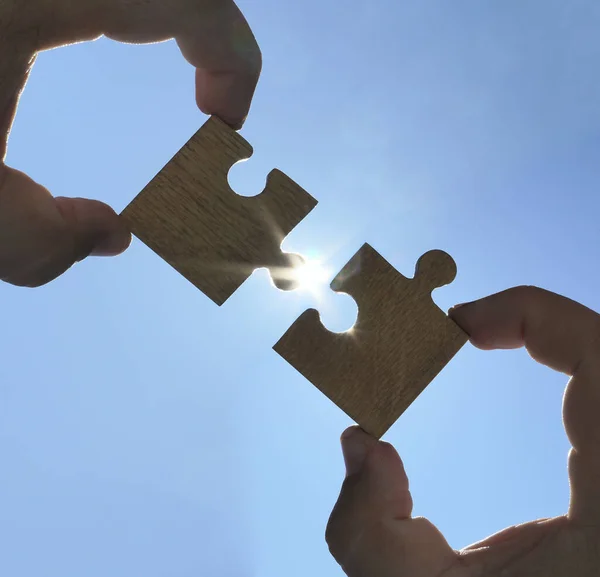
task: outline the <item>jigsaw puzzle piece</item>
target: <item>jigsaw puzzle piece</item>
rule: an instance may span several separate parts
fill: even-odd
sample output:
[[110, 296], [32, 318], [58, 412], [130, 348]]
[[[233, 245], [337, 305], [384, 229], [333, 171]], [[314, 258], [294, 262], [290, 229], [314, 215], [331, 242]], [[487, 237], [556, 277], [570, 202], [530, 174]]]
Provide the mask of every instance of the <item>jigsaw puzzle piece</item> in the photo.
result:
[[251, 156], [254, 150], [244, 138], [216, 117], [211, 117], [125, 209], [122, 214], [132, 233], [217, 304], [222, 305], [257, 268], [268, 268], [275, 284], [283, 289], [294, 288], [289, 269], [303, 262], [301, 257], [281, 252], [281, 242], [311, 211], [318, 203], [312, 196], [279, 170], [273, 170], [268, 176], [265, 190], [255, 197], [245, 197], [235, 194], [228, 182], [228, 173], [234, 164]]
[[468, 340], [467, 336], [433, 301], [431, 293], [434, 289], [451, 283], [456, 275], [456, 264], [446, 252], [436, 250], [428, 252], [419, 259], [413, 279], [405, 278], [369, 245], [365, 244], [330, 284], [333, 291], [346, 293], [354, 298], [358, 306], [358, 318], [354, 328], [344, 333], [331, 333], [321, 324], [318, 311], [311, 309], [302, 314], [273, 348], [277, 352], [367, 432], [378, 438], [385, 433]]

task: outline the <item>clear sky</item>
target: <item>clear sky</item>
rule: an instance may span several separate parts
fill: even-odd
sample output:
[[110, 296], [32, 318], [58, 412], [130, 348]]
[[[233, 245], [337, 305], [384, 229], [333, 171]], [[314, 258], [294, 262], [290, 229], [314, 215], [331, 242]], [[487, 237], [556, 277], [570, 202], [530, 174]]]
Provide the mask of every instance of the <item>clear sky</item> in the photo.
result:
[[[0, 472], [0, 574], [18, 577], [183, 577], [205, 575], [224, 577], [341, 577], [326, 548], [323, 532], [344, 475], [338, 437], [351, 421], [270, 348], [304, 309], [317, 303], [329, 327], [340, 330], [350, 327], [356, 310], [351, 300], [325, 290], [319, 303], [308, 293], [283, 293], [270, 286], [266, 272], [259, 271], [220, 309], [136, 240], [119, 259], [89, 259], [43, 289], [29, 290], [0, 285]], [[255, 148], [255, 157], [231, 171], [231, 184], [245, 195], [259, 192], [271, 167], [284, 170], [321, 202], [287, 239], [284, 248], [323, 258], [334, 275], [366, 240], [409, 277], [417, 258], [432, 247], [447, 250], [459, 265], [456, 282], [433, 293], [437, 304], [446, 307], [520, 284], [535, 284], [572, 297], [599, 311], [600, 203], [600, 4], [595, 0], [522, 0], [489, 4], [475, 0], [349, 0], [261, 1], [240, 1], [264, 52], [264, 72], [243, 134]], [[462, 547], [510, 524], [563, 513], [568, 503], [567, 443], [560, 420], [565, 377], [535, 365], [523, 351], [485, 353], [466, 346], [386, 436], [402, 454], [411, 480], [416, 515], [426, 515], [444, 531], [453, 547]], [[207, 118], [195, 109], [192, 70], [171, 43], [136, 48], [103, 40], [42, 54], [24, 95], [10, 144], [8, 162], [60, 194], [98, 198], [121, 210]]]

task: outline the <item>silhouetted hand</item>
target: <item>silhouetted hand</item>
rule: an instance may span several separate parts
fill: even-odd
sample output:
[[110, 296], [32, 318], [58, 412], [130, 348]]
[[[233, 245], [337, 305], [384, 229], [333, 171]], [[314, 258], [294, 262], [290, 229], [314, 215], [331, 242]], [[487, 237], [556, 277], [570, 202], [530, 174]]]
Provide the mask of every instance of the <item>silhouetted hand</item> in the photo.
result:
[[196, 98], [199, 108], [207, 114], [216, 115], [236, 129], [241, 127], [249, 110], [261, 69], [261, 55], [253, 34], [233, 0], [5, 0], [0, 3], [0, 279], [16, 285], [35, 287], [49, 282], [89, 255], [108, 256], [120, 254], [130, 245], [131, 237], [114, 211], [101, 202], [83, 199], [55, 198], [42, 186], [34, 182], [24, 174], [5, 165], [6, 143], [21, 91], [38, 52], [63, 45], [94, 39], [102, 35], [124, 42], [147, 43], [175, 38], [184, 56], [196, 69]]
[[399, 456], [391, 445], [377, 441], [357, 428], [349, 428], [342, 437], [347, 476], [327, 529], [327, 540], [332, 553], [349, 577], [598, 577], [600, 573], [600, 316], [582, 305], [552, 293], [531, 287], [518, 287], [454, 309], [449, 313], [470, 336], [472, 344], [481, 349], [512, 349], [524, 346], [535, 360], [571, 377], [564, 399], [564, 422], [572, 447], [569, 458], [571, 498], [568, 514], [562, 517], [540, 520], [508, 529], [462, 551], [453, 550], [439, 531], [427, 519], [411, 517], [412, 503], [407, 476]]

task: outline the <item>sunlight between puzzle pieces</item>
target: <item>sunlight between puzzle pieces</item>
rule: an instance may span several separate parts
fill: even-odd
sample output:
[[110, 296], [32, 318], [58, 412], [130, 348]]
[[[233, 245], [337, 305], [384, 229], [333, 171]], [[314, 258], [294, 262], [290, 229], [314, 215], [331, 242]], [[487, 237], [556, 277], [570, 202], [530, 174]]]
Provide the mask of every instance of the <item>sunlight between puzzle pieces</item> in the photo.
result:
[[[313, 210], [318, 201], [278, 169], [270, 172], [263, 192], [253, 197], [238, 196], [229, 186], [228, 175], [233, 165], [252, 156], [252, 148], [240, 135], [215, 117], [211, 117], [124, 210], [122, 214], [132, 233], [217, 304], [222, 305], [256, 269], [267, 268], [276, 286], [283, 289], [316, 290], [330, 273], [317, 261], [282, 252], [281, 245], [290, 232]], [[419, 259], [414, 280], [404, 277], [366, 243], [330, 284], [334, 291], [350, 295], [358, 306], [358, 318], [352, 330], [334, 334], [324, 327], [316, 310], [310, 309], [303, 313], [275, 346], [275, 350], [364, 429], [377, 437], [381, 437], [465, 343], [468, 337], [433, 302], [430, 291], [453, 281], [457, 268], [451, 257], [442, 251], [431, 251]]]

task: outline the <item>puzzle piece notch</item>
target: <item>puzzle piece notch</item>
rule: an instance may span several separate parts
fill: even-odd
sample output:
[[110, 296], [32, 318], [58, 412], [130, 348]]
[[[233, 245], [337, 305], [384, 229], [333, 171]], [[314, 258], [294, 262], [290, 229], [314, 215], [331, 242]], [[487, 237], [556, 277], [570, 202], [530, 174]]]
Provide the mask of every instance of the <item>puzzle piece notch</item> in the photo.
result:
[[319, 313], [313, 309], [306, 310], [275, 345], [273, 349], [302, 374], [365, 430], [379, 439], [385, 433], [468, 340], [467, 336], [433, 301], [430, 291], [453, 281], [456, 275], [456, 266], [452, 258], [443, 251], [429, 251], [418, 260], [413, 280], [404, 277], [369, 245], [365, 244], [340, 272], [330, 285], [334, 291], [348, 293], [358, 304], [358, 317], [355, 327], [345, 333], [337, 334], [327, 331], [320, 321]]
[[265, 189], [254, 197], [239, 196], [229, 186], [228, 175], [233, 165], [252, 156], [253, 148], [243, 137], [215, 116], [206, 122], [125, 209], [122, 214], [132, 233], [217, 304], [222, 305], [257, 268], [269, 268], [275, 285], [286, 290], [294, 287], [288, 269], [304, 262], [300, 256], [281, 252], [281, 245], [286, 236], [310, 213], [317, 203], [312, 196], [281, 171], [274, 169], [268, 174]]

